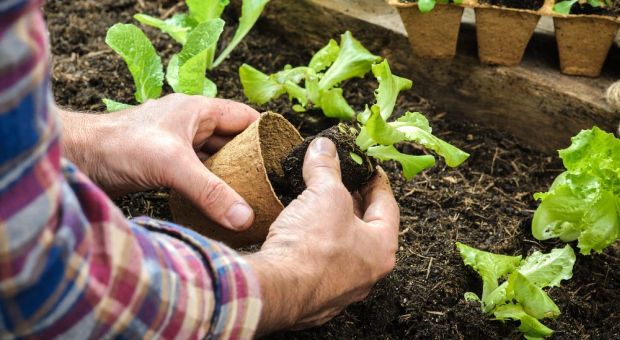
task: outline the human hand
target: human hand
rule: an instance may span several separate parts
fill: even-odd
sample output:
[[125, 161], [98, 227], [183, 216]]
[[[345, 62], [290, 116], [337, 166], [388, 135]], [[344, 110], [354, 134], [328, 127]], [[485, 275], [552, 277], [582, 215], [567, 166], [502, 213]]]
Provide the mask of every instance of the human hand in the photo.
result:
[[306, 155], [303, 171], [307, 189], [289, 205], [272, 225], [267, 239], [259, 252], [247, 257], [259, 277], [264, 305], [258, 332], [263, 334], [277, 330], [290, 328], [299, 329], [323, 324], [341, 312], [347, 305], [365, 298], [376, 281], [388, 274], [394, 267], [398, 242], [399, 210], [385, 173], [380, 169], [370, 184], [361, 191], [361, 200], [356, 203], [341, 181], [338, 157], [333, 143], [326, 138], [318, 138], [311, 144]]
[[66, 157], [71, 160], [96, 183], [111, 196], [163, 187], [170, 187], [195, 204], [205, 214], [218, 223], [231, 229], [242, 230], [250, 226], [254, 217], [251, 207], [229, 186], [206, 169], [201, 160], [218, 150], [238, 133], [244, 131], [260, 114], [246, 105], [227, 100], [175, 94], [153, 100], [129, 110], [101, 115], [60, 112], [63, 123], [63, 147]]

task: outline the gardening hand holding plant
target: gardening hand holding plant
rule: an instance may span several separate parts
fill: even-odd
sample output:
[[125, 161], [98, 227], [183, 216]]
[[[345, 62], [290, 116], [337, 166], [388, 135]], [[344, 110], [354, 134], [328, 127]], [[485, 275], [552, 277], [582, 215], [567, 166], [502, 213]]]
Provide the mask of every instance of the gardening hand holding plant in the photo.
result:
[[227, 228], [241, 230], [250, 226], [254, 217], [252, 210], [242, 197], [220, 179], [206, 169], [200, 159], [217, 151], [236, 134], [244, 130], [258, 117], [259, 113], [246, 105], [227, 100], [173, 94], [160, 99], [149, 101], [142, 105], [128, 110], [102, 115], [60, 112], [63, 123], [63, 146], [67, 157], [109, 194], [114, 196], [161, 187], [169, 187], [177, 191], [191, 201], [213, 220]]
[[351, 195], [342, 183], [338, 156], [334, 144], [326, 138], [316, 138], [309, 147], [305, 158], [303, 171], [307, 189], [289, 205], [272, 225], [266, 241], [259, 252], [248, 257], [260, 279], [264, 306], [258, 333], [264, 333], [278, 329], [304, 328], [323, 324], [338, 314], [349, 304], [364, 299], [376, 281], [389, 273], [394, 266], [398, 242], [399, 210], [385, 173], [379, 169], [371, 182], [361, 190], [361, 204], [358, 210]]

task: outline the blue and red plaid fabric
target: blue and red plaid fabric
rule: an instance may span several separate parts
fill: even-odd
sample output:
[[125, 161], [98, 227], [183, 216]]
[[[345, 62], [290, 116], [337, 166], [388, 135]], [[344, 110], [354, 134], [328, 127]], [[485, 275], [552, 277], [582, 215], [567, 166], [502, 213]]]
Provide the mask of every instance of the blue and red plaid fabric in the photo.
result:
[[251, 338], [260, 317], [261, 303], [258, 284], [248, 264], [237, 254], [225, 246], [176, 225], [143, 217], [129, 222], [101, 190], [62, 156], [58, 124], [50, 94], [49, 63], [50, 58], [46, 31], [40, 8], [42, 0], [0, 0], [0, 337], [75, 338]]

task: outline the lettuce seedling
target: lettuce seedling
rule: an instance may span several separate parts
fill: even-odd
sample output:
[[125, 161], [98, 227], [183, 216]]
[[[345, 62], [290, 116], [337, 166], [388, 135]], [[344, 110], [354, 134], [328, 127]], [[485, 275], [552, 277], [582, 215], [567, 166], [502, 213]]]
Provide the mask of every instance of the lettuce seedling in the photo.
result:
[[532, 223], [532, 232], [535, 238], [542, 240], [558, 238], [565, 242], [577, 241], [581, 254], [588, 255], [593, 251], [600, 252], [620, 238], [620, 139], [594, 126], [591, 130], [584, 130], [572, 138], [572, 144], [566, 149], [558, 151], [566, 170], [557, 177], [546, 193], [538, 193], [533, 196], [542, 202], [535, 212]]
[[[362, 77], [371, 71], [372, 65], [382, 59], [372, 54], [357, 40], [348, 31], [343, 34], [339, 45], [335, 40], [330, 40], [328, 44], [317, 52], [312, 58], [308, 66], [292, 67], [288, 65], [281, 71], [268, 75], [246, 64], [241, 65], [239, 72], [245, 94], [251, 102], [261, 105], [284, 94], [296, 102], [292, 109], [298, 112], [304, 112], [310, 108], [321, 109], [326, 116], [346, 120], [352, 120], [355, 116], [355, 112], [345, 100], [342, 89], [338, 87], [344, 81], [357, 77]], [[303, 80], [305, 88], [299, 85]]]
[[559, 287], [561, 281], [570, 279], [576, 257], [572, 248], [568, 245], [560, 249], [553, 249], [550, 253], [544, 254], [538, 251], [524, 259], [520, 256], [509, 256], [495, 254], [479, 250], [457, 242], [456, 245], [466, 265], [471, 267], [481, 276], [483, 283], [482, 297], [472, 292], [466, 292], [465, 297], [466, 301], [480, 301], [484, 313], [491, 314], [498, 320], [511, 320], [520, 322], [519, 330], [523, 333], [526, 339], [541, 339], [552, 335], [553, 331], [538, 320], [546, 318], [554, 318], [560, 315], [560, 310], [543, 289], [550, 287]]
[[557, 13], [566, 15], [570, 14], [572, 6], [577, 3], [581, 5], [588, 4], [592, 7], [598, 8], [599, 7], [611, 7], [612, 3], [612, 0], [567, 0], [561, 1], [555, 3], [553, 7], [553, 11]]
[[[168, 19], [164, 20], [143, 14], [136, 14], [134, 18], [145, 25], [156, 27], [182, 45], [182, 50], [171, 58], [167, 66], [165, 79], [176, 93], [213, 97], [217, 96], [217, 86], [205, 76], [206, 72], [216, 67], [226, 58], [248, 33], [255, 23], [269, 0], [243, 0], [239, 25], [232, 39], [216, 59], [215, 56], [219, 40], [225, 23], [220, 17], [230, 0], [187, 0], [188, 13], [179, 13]], [[164, 76], [162, 63], [149, 39], [137, 26], [129, 24], [118, 24], [107, 30], [106, 43], [125, 60], [132, 75], [136, 88], [135, 98], [138, 103], [161, 96]], [[132, 106], [104, 98], [108, 111], [118, 111]]]
[[401, 164], [404, 177], [408, 180], [421, 171], [434, 166], [436, 160], [430, 155], [409, 155], [399, 152], [394, 145], [406, 141], [413, 142], [433, 151], [444, 158], [448, 166], [453, 167], [459, 166], [468, 158], [469, 154], [433, 135], [428, 121], [420, 112], [406, 112], [403, 116], [392, 122], [387, 122], [392, 115], [399, 92], [411, 87], [411, 81], [392, 74], [388, 62], [386, 60], [372, 66], [372, 72], [379, 82], [379, 86], [376, 92], [376, 103], [357, 116], [357, 120], [360, 126], [360, 130], [356, 140], [357, 146], [369, 156], [382, 161], [393, 160]]
[[457, 5], [458, 5], [462, 4], [462, 0], [452, 0], [454, 1], [446, 0], [419, 0], [415, 1], [409, 0], [401, 0], [401, 2], [408, 3], [416, 3], [418, 4], [418, 8], [420, 12], [425, 13], [432, 11], [435, 7], [437, 3], [442, 4], [446, 4], [453, 3]]

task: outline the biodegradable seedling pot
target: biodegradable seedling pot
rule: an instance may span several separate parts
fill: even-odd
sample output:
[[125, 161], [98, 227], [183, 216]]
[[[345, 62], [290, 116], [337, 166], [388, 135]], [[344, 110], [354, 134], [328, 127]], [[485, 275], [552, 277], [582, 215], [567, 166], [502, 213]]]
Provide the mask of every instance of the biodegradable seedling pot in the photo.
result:
[[176, 191], [171, 193], [169, 202], [174, 221], [207, 236], [224, 242], [234, 247], [238, 247], [259, 243], [265, 240], [270, 226], [284, 207], [276, 195], [268, 177], [269, 172], [274, 172], [282, 177], [283, 173], [280, 162], [296, 145], [300, 144], [303, 140], [295, 128], [279, 114], [269, 112], [261, 114], [260, 118], [248, 127], [245, 131], [238, 135], [204, 163], [211, 172], [223, 180], [241, 195], [253, 209], [255, 214], [255, 222], [248, 230], [241, 232], [230, 231], [212, 222], [188, 201], [184, 200]]
[[476, 24], [476, 30], [478, 45], [479, 58], [482, 63], [492, 65], [513, 66], [520, 63], [527, 45], [533, 34], [540, 17], [539, 15], [526, 12], [495, 8], [475, 8]]
[[566, 18], [554, 17], [554, 23], [559, 53], [561, 70], [564, 74], [595, 77], [599, 76], [607, 55], [618, 29], [618, 23], [608, 20], [598, 18], [584, 17], [578, 17]]
[[463, 11], [463, 7], [452, 5], [437, 4], [431, 12], [427, 13], [421, 13], [415, 3], [401, 3], [397, 0], [390, 0], [389, 2], [392, 6], [396, 7], [400, 15], [406, 30], [414, 53], [417, 57], [431, 59], [451, 59], [455, 56], [458, 37]]

